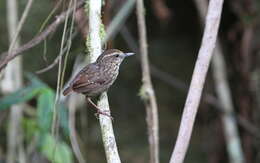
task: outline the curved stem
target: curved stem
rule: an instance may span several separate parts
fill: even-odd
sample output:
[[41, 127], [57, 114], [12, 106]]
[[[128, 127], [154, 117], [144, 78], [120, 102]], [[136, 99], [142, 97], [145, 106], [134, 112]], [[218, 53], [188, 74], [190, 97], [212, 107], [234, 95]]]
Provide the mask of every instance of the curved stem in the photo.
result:
[[150, 163], [159, 163], [159, 140], [158, 113], [158, 109], [155, 95], [152, 83], [151, 81], [149, 64], [148, 55], [147, 41], [145, 16], [143, 0], [137, 0], [136, 6], [137, 8], [137, 14], [138, 26], [140, 42], [141, 62], [142, 72], [142, 82], [143, 82], [141, 90], [141, 96], [144, 100], [146, 108], [146, 112], [147, 116], [146, 119], [148, 128], [148, 132], [150, 151]]
[[180, 127], [175, 147], [171, 157], [170, 163], [182, 163], [186, 154], [190, 140], [196, 115], [197, 113], [200, 100], [205, 80], [210, 62], [215, 46], [219, 25], [222, 10], [223, 0], [210, 0], [206, 21], [206, 24], [204, 32], [201, 46], [192, 77], [192, 80], [190, 86], [183, 113]]

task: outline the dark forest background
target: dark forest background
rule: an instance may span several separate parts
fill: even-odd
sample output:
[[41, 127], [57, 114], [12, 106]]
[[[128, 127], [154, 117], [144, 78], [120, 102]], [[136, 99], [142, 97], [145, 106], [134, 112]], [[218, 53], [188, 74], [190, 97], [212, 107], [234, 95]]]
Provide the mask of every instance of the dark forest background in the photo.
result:
[[[160, 156], [160, 162], [168, 162], [177, 137], [181, 116], [193, 70], [201, 42], [203, 28], [195, 0], [145, 0], [148, 46], [152, 80], [157, 99], [159, 116]], [[239, 133], [239, 138], [242, 144], [242, 150], [247, 163], [260, 163], [260, 69], [259, 65], [260, 35], [259, 24], [260, 0], [226, 0], [224, 3], [219, 33], [218, 37], [222, 48], [226, 66], [226, 73], [231, 92], [235, 118]], [[24, 102], [23, 114], [19, 127], [23, 132], [22, 145], [27, 162], [48, 162], [53, 161], [51, 155], [54, 149], [53, 145], [55, 141], [49, 132], [51, 124], [51, 111], [45, 114], [45, 109], [52, 104], [57, 82], [58, 65], [43, 73], [37, 74], [36, 72], [52, 63], [59, 54], [61, 39], [63, 32], [63, 24], [61, 24], [54, 33], [50, 34], [44, 42], [22, 53], [23, 58], [22, 77], [25, 85], [19, 90], [27, 92], [5, 93], [1, 91], [0, 102], [2, 106], [0, 112], [0, 162], [7, 162], [8, 148], [7, 144], [8, 136], [7, 132], [10, 125], [10, 107], [15, 103]], [[121, 66], [118, 79], [108, 92], [110, 107], [114, 118], [113, 125], [118, 147], [122, 162], [144, 163], [149, 161], [149, 150], [147, 137], [146, 114], [143, 102], [139, 95], [142, 77], [138, 49], [138, 36], [136, 14], [133, 8], [121, 29], [107, 45], [108, 48], [115, 48], [127, 52], [136, 52], [135, 57], [128, 58]], [[208, 74], [189, 149], [185, 161], [187, 163], [220, 163], [229, 162], [226, 145], [227, 141], [224, 134], [222, 119], [223, 112], [213, 103], [208, 102], [209, 97], [216, 97], [215, 84], [211, 67]], [[94, 110], [87, 108], [85, 100], [79, 100], [79, 105], [76, 112], [76, 127], [82, 152], [87, 161], [92, 163], [105, 162], [105, 155], [101, 138], [100, 127], [98, 121], [94, 115]], [[57, 4], [59, 0], [35, 0], [20, 34], [20, 45], [26, 43], [39, 33], [43, 23]], [[75, 24], [76, 35], [73, 39], [67, 62], [67, 67], [64, 82], [68, 81], [71, 75], [76, 58], [81, 55], [83, 61], [86, 55], [85, 34], [87, 27], [83, 8], [78, 14], [83, 14]], [[62, 151], [59, 155], [62, 159], [55, 162], [64, 162], [63, 157], [68, 162], [76, 162], [69, 139], [67, 122], [68, 118], [67, 105], [63, 105], [61, 111], [58, 148]], [[0, 5], [0, 53], [9, 49], [6, 0], [1, 0]], [[112, 21], [114, 16], [127, 0], [107, 0], [103, 7], [103, 21], [106, 27]], [[55, 16], [67, 9], [69, 1], [64, 0], [48, 21], [46, 26], [55, 20]], [[27, 0], [18, 0], [18, 16], [20, 17], [27, 3]], [[16, 161], [20, 160], [21, 156], [17, 156]], [[20, 102], [14, 98], [21, 98]]]

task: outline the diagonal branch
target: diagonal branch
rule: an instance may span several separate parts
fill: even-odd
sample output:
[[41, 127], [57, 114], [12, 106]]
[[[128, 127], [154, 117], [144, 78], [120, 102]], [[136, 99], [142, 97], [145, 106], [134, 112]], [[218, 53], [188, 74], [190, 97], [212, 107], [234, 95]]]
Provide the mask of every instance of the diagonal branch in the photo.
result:
[[[225, 61], [223, 55], [222, 48], [219, 41], [217, 39], [215, 53], [212, 59], [212, 63], [213, 75], [215, 82], [215, 88], [218, 98], [220, 102], [220, 105], [223, 111], [221, 118], [225, 135], [227, 150], [229, 157], [230, 163], [242, 163], [244, 162], [244, 158], [240, 139], [237, 125], [237, 121], [239, 121], [239, 115], [237, 120], [236, 118], [235, 120], [234, 114], [235, 114], [229, 85], [227, 79], [226, 66]], [[205, 0], [195, 0], [195, 3], [199, 12], [201, 19], [202, 24], [204, 24], [203, 19], [205, 17], [207, 8], [207, 1]]]
[[[176, 89], [177, 89], [183, 93], [186, 93], [188, 90], [188, 85], [183, 81], [160, 69], [151, 63], [150, 62], [151, 74], [152, 76], [164, 82], [170, 86]], [[239, 125], [249, 133], [254, 136], [258, 139], [260, 138], [260, 133], [257, 128], [257, 127], [241, 116], [240, 116], [233, 112], [232, 116], [238, 121]], [[136, 53], [140, 53], [136, 41], [128, 30], [124, 25], [121, 31], [121, 35], [128, 45], [131, 50], [132, 51]], [[220, 104], [219, 100], [213, 95], [209, 93], [205, 92], [204, 95], [203, 102], [204, 102], [210, 105], [218, 111], [219, 113], [224, 114], [226, 112]]]
[[[14, 50], [11, 50], [8, 54], [8, 51], [2, 53], [0, 56], [3, 57], [0, 61], [0, 71], [13, 59], [19, 55], [23, 52], [37, 45], [41, 42], [46, 39], [48, 35], [56, 31], [57, 27], [65, 20], [67, 12], [70, 16], [73, 10], [73, 6], [66, 11], [62, 12], [59, 16], [56, 16], [56, 20], [51, 24], [42, 32], [37, 35], [31, 40], [25, 44]], [[79, 8], [83, 6], [84, 2], [83, 0], [82, 0], [77, 3], [77, 8]]]
[[109, 25], [107, 29], [107, 32], [105, 37], [103, 41], [103, 43], [106, 43], [109, 39], [113, 39], [113, 38], [119, 30], [123, 25], [127, 18], [131, 13], [132, 9], [133, 10], [136, 0], [127, 0], [122, 7], [119, 12], [115, 15], [113, 20], [112, 21]]
[[38, 74], [40, 74], [48, 71], [54, 67], [54, 66], [58, 64], [59, 60], [62, 59], [62, 58], [66, 53], [68, 49], [69, 49], [71, 45], [71, 41], [76, 37], [78, 33], [78, 31], [76, 31], [72, 34], [71, 39], [72, 40], [67, 42], [65, 47], [63, 48], [61, 53], [57, 56], [51, 64], [46, 67], [41, 69], [35, 72]]
[[210, 62], [215, 46], [221, 15], [222, 10], [223, 0], [210, 0], [206, 21], [206, 24], [204, 32], [201, 46], [196, 63], [193, 74], [192, 79], [190, 86], [183, 113], [179, 131], [175, 147], [171, 157], [170, 163], [182, 163], [186, 154], [190, 140], [195, 119], [198, 109], [205, 80], [209, 66]]
[[[113, 38], [117, 33], [120, 29], [123, 24], [133, 9], [135, 2], [135, 0], [128, 0], [113, 19], [109, 25], [106, 31], [107, 32], [104, 39], [103, 40], [103, 44], [105, 44], [108, 40]], [[58, 55], [51, 64], [44, 68], [35, 72], [38, 74], [40, 74], [48, 71], [58, 64], [58, 62], [66, 52], [67, 46], [63, 49], [63, 50], [61, 55]], [[80, 30], [83, 31], [84, 36], [85, 38], [86, 32], [88, 30], [83, 30], [81, 26], [83, 25], [79, 25]], [[72, 37], [72, 39], [76, 36], [77, 32], [75, 32]], [[81, 18], [84, 16], [78, 16]], [[82, 20], [78, 20], [81, 21], [82, 24]], [[84, 12], [84, 9], [83, 10]]]
[[28, 1], [22, 16], [20, 20], [16, 31], [14, 37], [11, 42], [9, 49], [10, 52], [12, 49], [13, 49], [17, 39], [22, 28], [27, 17], [32, 5], [33, 1], [34, 0], [28, 0]]

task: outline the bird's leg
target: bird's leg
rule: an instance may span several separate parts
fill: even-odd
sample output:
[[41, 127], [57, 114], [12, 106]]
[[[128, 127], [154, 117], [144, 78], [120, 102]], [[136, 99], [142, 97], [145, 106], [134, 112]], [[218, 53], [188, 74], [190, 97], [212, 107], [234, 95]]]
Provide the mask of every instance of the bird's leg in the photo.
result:
[[87, 102], [88, 102], [97, 110], [97, 114], [101, 114], [109, 117], [112, 119], [114, 118], [110, 115], [102, 111], [101, 110], [89, 97], [86, 97]]

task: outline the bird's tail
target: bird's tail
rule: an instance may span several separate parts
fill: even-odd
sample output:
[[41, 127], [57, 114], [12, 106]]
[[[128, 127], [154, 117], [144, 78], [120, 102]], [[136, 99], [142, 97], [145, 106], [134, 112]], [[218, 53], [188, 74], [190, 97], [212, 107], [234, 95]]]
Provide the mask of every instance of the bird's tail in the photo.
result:
[[70, 92], [71, 94], [72, 88], [73, 87], [68, 86], [70, 87], [67, 87], [63, 92], [64, 97], [65, 96], [69, 94]]

